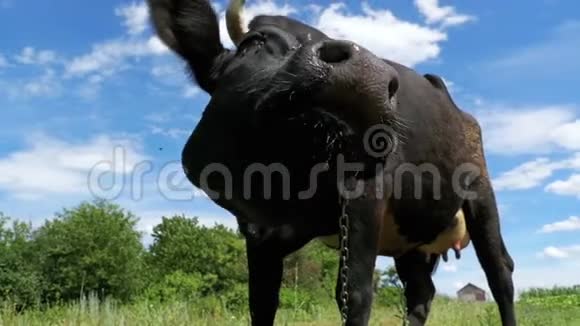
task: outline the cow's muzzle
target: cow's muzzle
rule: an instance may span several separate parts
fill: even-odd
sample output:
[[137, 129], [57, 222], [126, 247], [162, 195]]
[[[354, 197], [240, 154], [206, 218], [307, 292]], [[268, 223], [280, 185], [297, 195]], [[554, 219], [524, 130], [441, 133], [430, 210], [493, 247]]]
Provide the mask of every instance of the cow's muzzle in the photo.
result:
[[327, 40], [313, 45], [309, 50], [312, 64], [321, 68], [313, 69], [313, 73], [324, 72], [320, 86], [313, 96], [315, 102], [323, 108], [337, 115], [357, 129], [365, 129], [377, 124], [382, 123], [388, 112], [396, 109], [396, 95], [399, 88], [399, 81], [398, 74], [394, 68], [364, 48], [351, 42], [335, 40]]
[[263, 113], [258, 117], [265, 117], [270, 113], [279, 114], [281, 109], [291, 116], [310, 110], [324, 111], [351, 127], [355, 134], [361, 135], [371, 128], [384, 123], [389, 123], [388, 119], [394, 115], [397, 103], [396, 99], [399, 88], [399, 79], [397, 71], [390, 65], [366, 49], [352, 42], [328, 39], [323, 41], [304, 45], [298, 48], [290, 57], [283, 68], [266, 84], [270, 85], [256, 103], [256, 112]]

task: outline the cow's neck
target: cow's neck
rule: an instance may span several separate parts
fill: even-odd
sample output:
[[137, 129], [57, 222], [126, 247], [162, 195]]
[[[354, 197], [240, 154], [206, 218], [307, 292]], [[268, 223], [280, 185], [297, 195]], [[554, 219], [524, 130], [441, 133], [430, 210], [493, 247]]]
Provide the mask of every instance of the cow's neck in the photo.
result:
[[235, 164], [240, 145], [243, 141], [244, 135], [242, 128], [243, 124], [238, 117], [233, 116], [210, 110], [206, 110], [196, 128], [190, 137], [183, 151], [182, 160], [184, 166], [187, 170], [188, 177], [195, 185], [199, 187], [199, 177], [206, 168], [214, 169], [225, 168], [229, 169], [232, 174], [236, 172], [231, 170], [236, 168]]

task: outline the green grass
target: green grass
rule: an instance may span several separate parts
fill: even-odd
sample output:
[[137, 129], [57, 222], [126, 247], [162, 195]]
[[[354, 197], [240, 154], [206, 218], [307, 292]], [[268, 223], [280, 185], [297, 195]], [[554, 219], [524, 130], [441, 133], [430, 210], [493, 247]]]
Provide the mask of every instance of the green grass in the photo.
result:
[[[20, 325], [24, 326], [45, 325], [190, 325], [210, 326], [249, 325], [245, 311], [230, 311], [222, 306], [218, 300], [206, 300], [202, 302], [190, 303], [154, 304], [143, 302], [127, 305], [117, 305], [110, 301], [100, 303], [94, 298], [74, 304], [56, 307], [44, 311], [31, 310], [18, 314], [5, 305], [0, 311], [0, 325]], [[495, 304], [491, 303], [481, 304], [462, 303], [451, 300], [437, 299], [434, 304], [428, 325], [439, 326], [476, 326], [499, 325]], [[525, 326], [554, 326], [580, 325], [580, 306], [552, 307], [535, 304], [527, 304], [517, 306], [519, 324]], [[281, 309], [278, 314], [276, 325], [339, 325], [339, 317], [336, 307], [330, 304], [327, 306], [315, 308], [307, 312], [299, 310]], [[398, 326], [402, 324], [395, 309], [389, 309], [382, 307], [374, 307], [371, 325]]]

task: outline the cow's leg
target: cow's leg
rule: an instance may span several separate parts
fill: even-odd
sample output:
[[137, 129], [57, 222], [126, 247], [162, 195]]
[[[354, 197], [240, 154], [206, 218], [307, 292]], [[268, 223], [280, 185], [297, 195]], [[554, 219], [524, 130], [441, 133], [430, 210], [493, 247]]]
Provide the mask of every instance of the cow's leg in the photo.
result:
[[480, 180], [475, 187], [477, 198], [472, 200], [467, 200], [464, 206], [464, 211], [466, 218], [467, 226], [478, 258], [481, 265], [485, 272], [491, 291], [498, 306], [503, 326], [511, 326], [516, 325], [516, 319], [514, 309], [514, 290], [513, 286], [512, 275], [514, 268], [514, 263], [506, 248], [500, 232], [499, 216], [494, 193], [488, 180]]
[[[348, 242], [349, 255], [347, 263], [348, 273], [348, 280], [346, 289], [348, 294], [347, 307], [347, 316], [346, 325], [357, 326], [367, 325], [370, 317], [373, 294], [373, 276], [375, 265], [378, 241], [379, 224], [382, 200], [368, 199], [358, 199], [348, 205], [347, 214], [349, 215]], [[343, 270], [342, 260], [341, 260], [336, 291], [336, 299], [341, 312], [343, 308], [342, 292], [343, 288], [342, 284], [341, 273]]]
[[283, 272], [283, 260], [285, 256], [299, 249], [313, 238], [300, 228], [289, 226], [284, 226], [273, 228], [261, 228], [254, 225], [241, 224], [240, 229], [246, 237], [246, 242], [249, 276], [249, 302], [252, 326], [270, 326], [274, 324], [275, 317], [279, 302], [279, 293]]
[[435, 288], [431, 276], [435, 265], [438, 258], [434, 254], [427, 263], [425, 254], [417, 251], [413, 251], [395, 259], [395, 265], [400, 279], [404, 286], [407, 311], [407, 318], [411, 326], [425, 325], [430, 310], [431, 304], [435, 294]]

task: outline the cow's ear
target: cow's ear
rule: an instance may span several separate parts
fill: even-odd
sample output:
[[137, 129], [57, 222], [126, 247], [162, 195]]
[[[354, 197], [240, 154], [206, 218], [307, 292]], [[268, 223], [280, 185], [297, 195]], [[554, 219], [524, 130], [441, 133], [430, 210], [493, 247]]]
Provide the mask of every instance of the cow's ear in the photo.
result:
[[147, 0], [153, 24], [161, 40], [171, 49], [186, 60], [199, 86], [207, 92], [211, 94], [215, 88], [216, 76], [212, 72], [216, 69], [215, 65], [220, 62], [219, 58], [225, 51], [220, 39], [219, 24], [215, 13], [208, 0]]

